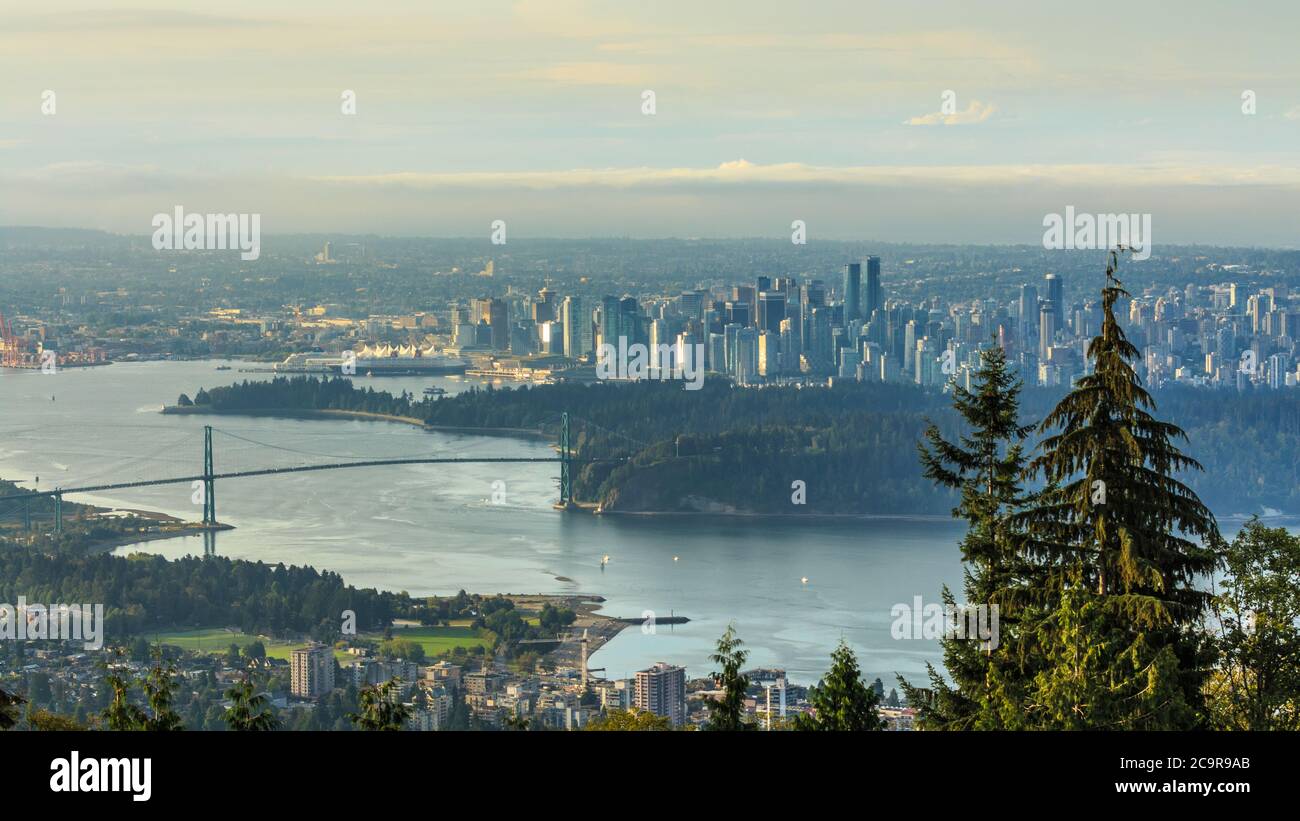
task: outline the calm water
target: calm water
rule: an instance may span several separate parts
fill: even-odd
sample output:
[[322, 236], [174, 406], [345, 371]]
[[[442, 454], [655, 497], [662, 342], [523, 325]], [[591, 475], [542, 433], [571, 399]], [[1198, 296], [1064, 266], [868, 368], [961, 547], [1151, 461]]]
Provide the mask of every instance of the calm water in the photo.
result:
[[[892, 640], [889, 607], [918, 595], [937, 602], [941, 585], [960, 586], [959, 525], [946, 521], [879, 520], [846, 522], [685, 518], [595, 517], [555, 512], [557, 465], [465, 465], [345, 469], [217, 482], [218, 517], [237, 528], [216, 536], [216, 551], [224, 556], [314, 566], [339, 572], [349, 583], [424, 594], [457, 592], [582, 592], [603, 595], [610, 615], [685, 615], [691, 623], [646, 635], [633, 627], [593, 656], [591, 664], [619, 677], [658, 661], [685, 664], [693, 675], [708, 673], [711, 644], [732, 619], [751, 652], [751, 665], [786, 667], [793, 681], [814, 682], [841, 636], [857, 650], [864, 671], [891, 684], [895, 671], [914, 678], [939, 657], [937, 642]], [[356, 455], [549, 456], [547, 444], [501, 438], [436, 434], [393, 423], [159, 415], [182, 392], [268, 375], [215, 370], [212, 362], [157, 363], [68, 370], [51, 375], [0, 370], [0, 477], [48, 488], [201, 473], [203, 424], [215, 426], [217, 471], [329, 461]], [[192, 521], [202, 517], [188, 484], [117, 491], [73, 500], [163, 511]], [[359, 379], [378, 390], [419, 392], [432, 383], [458, 393], [470, 380], [425, 377]], [[203, 553], [201, 536], [133, 546], [171, 556]], [[504, 504], [492, 503], [495, 482], [504, 483]]]

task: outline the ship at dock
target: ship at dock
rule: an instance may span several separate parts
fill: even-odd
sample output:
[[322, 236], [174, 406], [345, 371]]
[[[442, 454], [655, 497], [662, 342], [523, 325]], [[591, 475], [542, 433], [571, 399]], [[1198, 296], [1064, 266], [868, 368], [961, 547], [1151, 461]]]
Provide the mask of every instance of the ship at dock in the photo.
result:
[[470, 365], [466, 360], [442, 354], [430, 346], [381, 344], [363, 346], [358, 350], [333, 353], [317, 350], [292, 354], [274, 367], [277, 373], [317, 373], [353, 376], [386, 376], [463, 374]]

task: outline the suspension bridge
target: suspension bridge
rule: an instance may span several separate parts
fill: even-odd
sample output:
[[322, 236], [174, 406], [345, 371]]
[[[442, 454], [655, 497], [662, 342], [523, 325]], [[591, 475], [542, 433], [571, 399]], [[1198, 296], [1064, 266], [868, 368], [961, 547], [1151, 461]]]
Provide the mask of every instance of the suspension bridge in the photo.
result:
[[[33, 528], [33, 507], [52, 501], [53, 510], [48, 513], [54, 532], [62, 532], [64, 521], [64, 497], [77, 494], [98, 493], [156, 486], [185, 484], [202, 490], [204, 527], [221, 528], [217, 517], [216, 482], [275, 475], [334, 470], [419, 465], [554, 463], [560, 465], [558, 509], [569, 509], [573, 504], [574, 471], [585, 465], [616, 464], [627, 461], [634, 452], [648, 444], [608, 430], [588, 420], [578, 418], [562, 412], [558, 419], [558, 442], [553, 456], [446, 455], [442, 454], [410, 455], [327, 454], [255, 439], [208, 425], [203, 426], [203, 471], [156, 477], [152, 476], [84, 484], [0, 495], [0, 519], [21, 516], [25, 529]], [[309, 464], [271, 465], [236, 465], [234, 469], [218, 470], [214, 434], [238, 441], [245, 451], [279, 451], [301, 456], [326, 457], [334, 460]], [[404, 437], [399, 446], [409, 454], [412, 437]], [[175, 446], [168, 443], [160, 451], [174, 452]], [[146, 461], [150, 456], [133, 456]], [[168, 457], [151, 454], [166, 461]]]

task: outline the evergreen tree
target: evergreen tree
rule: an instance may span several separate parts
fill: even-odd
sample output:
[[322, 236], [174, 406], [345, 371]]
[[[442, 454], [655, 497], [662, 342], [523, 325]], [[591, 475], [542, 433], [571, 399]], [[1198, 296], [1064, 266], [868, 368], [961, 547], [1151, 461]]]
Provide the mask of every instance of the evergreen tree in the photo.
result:
[[1175, 441], [1186, 438], [1182, 429], [1153, 417], [1154, 403], [1129, 363], [1138, 355], [1115, 319], [1115, 303], [1127, 293], [1116, 276], [1118, 253], [1110, 252], [1102, 296], [1103, 325], [1086, 352], [1093, 371], [1082, 377], [1039, 426], [1046, 435], [1029, 470], [1045, 479], [1046, 489], [1016, 521], [1029, 531], [1023, 555], [1036, 565], [1024, 588], [1024, 605], [1034, 613], [1036, 652], [1029, 653], [1044, 662], [1024, 696], [1006, 670], [993, 669], [991, 679], [1007, 726], [1036, 728], [1173, 729], [1202, 725], [1204, 720], [1203, 687], [1211, 658], [1205, 638], [1197, 629], [1212, 597], [1203, 583], [1217, 565], [1216, 551], [1193, 540], [1217, 544], [1219, 537], [1212, 514], [1174, 474], [1201, 466], [1177, 448]]
[[183, 720], [173, 707], [177, 692], [174, 665], [168, 663], [165, 668], [159, 659], [142, 684], [151, 713], [146, 719], [142, 729], [150, 731], [176, 731], [183, 730]]
[[349, 714], [349, 718], [357, 729], [368, 731], [401, 731], [408, 717], [408, 709], [396, 700], [400, 680], [395, 677], [377, 686], [364, 688], [359, 695], [359, 713]]
[[[918, 445], [926, 477], [943, 487], [961, 491], [961, 498], [952, 516], [967, 520], [968, 530], [960, 545], [964, 566], [964, 587], [967, 605], [997, 606], [1002, 646], [1015, 641], [1014, 601], [1007, 591], [1021, 571], [1017, 557], [1017, 544], [1008, 521], [1023, 499], [1020, 482], [1025, 469], [1024, 439], [1033, 428], [1019, 422], [1019, 400], [1022, 383], [1008, 367], [1005, 352], [995, 344], [983, 351], [972, 391], [953, 382], [953, 404], [969, 430], [955, 441], [945, 440], [936, 425], [930, 424], [925, 433], [926, 442]], [[990, 667], [1012, 658], [1005, 650], [996, 656], [965, 636], [942, 638], [945, 666], [954, 683], [950, 685], [933, 666], [927, 665], [930, 688], [922, 691], [899, 678], [910, 703], [918, 707], [917, 723], [924, 729], [990, 729], [1000, 726], [995, 714], [987, 709]], [[956, 600], [946, 587], [941, 594], [946, 606], [957, 608]]]
[[1227, 576], [1221, 586], [1223, 590], [1215, 606], [1220, 619], [1217, 641], [1220, 652], [1219, 665], [1207, 686], [1207, 697], [1213, 725], [1216, 729], [1245, 730], [1300, 730], [1300, 622], [1300, 539], [1283, 528], [1269, 528], [1252, 519], [1236, 536], [1226, 554]]
[[744, 642], [735, 635], [734, 623], [729, 625], [716, 644], [716, 652], [709, 659], [722, 669], [712, 674], [718, 686], [723, 692], [722, 698], [715, 703], [710, 714], [708, 729], [716, 731], [733, 731], [754, 729], [755, 725], [744, 721], [744, 702], [749, 683], [748, 678], [740, 672], [748, 657], [748, 651], [743, 649]]
[[109, 672], [104, 679], [105, 688], [112, 692], [111, 701], [101, 714], [106, 727], [113, 731], [135, 731], [143, 729], [148, 717], [143, 710], [131, 701], [130, 692], [132, 681], [130, 677], [118, 672]]
[[833, 651], [831, 669], [820, 683], [809, 691], [809, 700], [814, 712], [797, 716], [794, 726], [797, 731], [864, 731], [885, 729], [886, 723], [878, 715], [879, 697], [875, 689], [863, 683], [855, 654], [841, 638], [839, 646]]
[[234, 684], [225, 694], [232, 702], [231, 706], [224, 715], [224, 720], [232, 731], [270, 731], [278, 729], [280, 723], [270, 706], [265, 695], [256, 693], [253, 682], [246, 674], [242, 681]]

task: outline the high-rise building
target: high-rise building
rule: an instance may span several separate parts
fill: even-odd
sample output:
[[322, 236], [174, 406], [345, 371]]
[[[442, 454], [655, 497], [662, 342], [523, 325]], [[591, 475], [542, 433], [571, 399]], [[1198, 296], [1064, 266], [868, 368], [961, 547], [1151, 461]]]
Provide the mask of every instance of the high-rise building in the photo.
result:
[[1047, 297], [1053, 306], [1054, 320], [1054, 329], [1059, 330], [1065, 328], [1065, 307], [1063, 291], [1063, 281], [1057, 274], [1047, 274], [1045, 278]]
[[1046, 359], [1049, 351], [1053, 346], [1055, 334], [1057, 329], [1055, 309], [1050, 300], [1041, 304], [1039, 315], [1039, 347], [1038, 354], [1041, 359]]
[[777, 291], [761, 291], [758, 296], [758, 329], [779, 334], [781, 323], [786, 318], [786, 297], [784, 293]]
[[1034, 335], [1038, 320], [1038, 296], [1036, 288], [1030, 284], [1021, 284], [1019, 294], [1019, 316], [1020, 322], [1017, 330], [1022, 342]]
[[563, 356], [575, 359], [588, 354], [594, 350], [592, 338], [592, 325], [590, 312], [586, 309], [582, 298], [568, 295], [561, 304], [561, 315], [560, 319], [563, 330]]
[[321, 644], [313, 644], [291, 651], [291, 695], [300, 698], [318, 698], [331, 692], [334, 687], [334, 660], [331, 648]]
[[737, 357], [735, 376], [738, 384], [743, 385], [757, 384], [759, 375], [758, 366], [759, 357], [758, 344], [758, 331], [753, 328], [741, 328], [737, 333], [736, 341]]
[[[622, 314], [619, 298], [612, 296], [604, 296], [601, 301], [598, 344], [617, 347], [620, 336], [628, 336], [622, 325]], [[628, 345], [634, 340], [629, 339]]]
[[651, 712], [657, 715], [669, 718], [673, 726], [681, 726], [686, 720], [685, 668], [661, 662], [648, 669], [637, 672], [635, 678], [634, 704], [637, 709]]
[[844, 307], [843, 321], [846, 325], [856, 319], [861, 319], [861, 263], [847, 263], [843, 268], [842, 291], [842, 300]]
[[555, 292], [544, 287], [539, 291], [537, 299], [532, 303], [532, 319], [536, 324], [557, 320]]
[[486, 323], [490, 328], [490, 344], [493, 349], [501, 351], [508, 350], [510, 339], [509, 315], [508, 308], [504, 300], [499, 298], [480, 298], [473, 301], [475, 323]]
[[869, 256], [865, 259], [866, 267], [866, 282], [862, 310], [862, 318], [869, 320], [875, 311], [883, 311], [884, 305], [880, 268], [880, 258], [875, 256]]

